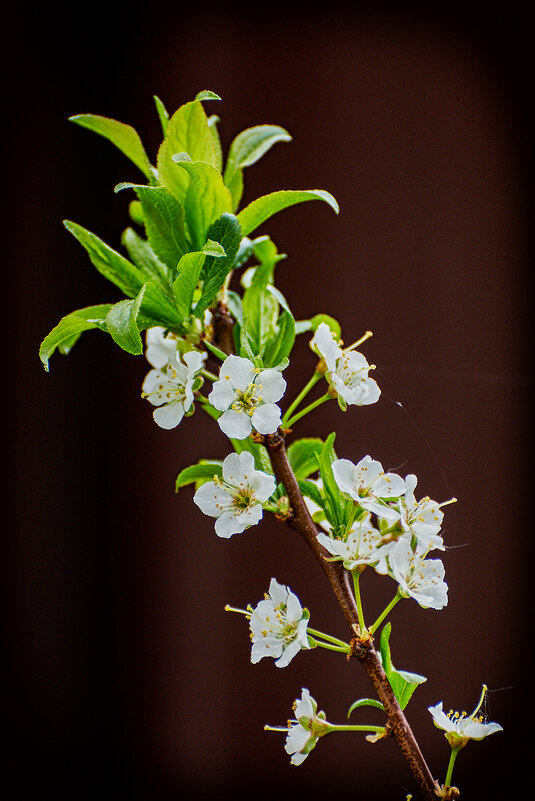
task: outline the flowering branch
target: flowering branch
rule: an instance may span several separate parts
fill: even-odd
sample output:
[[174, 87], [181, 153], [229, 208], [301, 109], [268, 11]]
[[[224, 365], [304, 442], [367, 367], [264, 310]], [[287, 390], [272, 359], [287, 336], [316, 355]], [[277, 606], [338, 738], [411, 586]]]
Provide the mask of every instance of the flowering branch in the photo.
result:
[[284, 485], [293, 512], [286, 522], [289, 526], [300, 533], [308, 544], [326, 575], [352, 633], [352, 648], [351, 655], [358, 659], [370, 678], [387, 715], [392, 736], [405, 758], [426, 801], [436, 801], [438, 785], [434, 779], [408, 722], [398, 702], [370, 638], [360, 639], [359, 615], [355, 599], [350, 587], [351, 575], [343, 566], [341, 562], [328, 561], [329, 552], [317, 540], [317, 530], [302, 495], [287, 456], [284, 434], [280, 431], [265, 438], [266, 444], [277, 480]]

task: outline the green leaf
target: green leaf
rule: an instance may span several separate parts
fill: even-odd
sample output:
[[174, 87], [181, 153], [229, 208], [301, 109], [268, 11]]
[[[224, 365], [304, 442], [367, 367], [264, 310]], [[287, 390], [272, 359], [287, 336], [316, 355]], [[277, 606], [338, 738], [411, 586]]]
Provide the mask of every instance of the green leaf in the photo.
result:
[[315, 483], [306, 479], [298, 479], [297, 482], [300, 490], [303, 495], [309, 498], [324, 511], [326, 506], [326, 501], [319, 488]]
[[292, 313], [284, 309], [277, 322], [277, 333], [275, 337], [268, 341], [263, 353], [263, 359], [266, 366], [274, 366], [278, 364], [289, 357], [295, 341], [295, 323]]
[[136, 186], [135, 190], [141, 202], [147, 236], [152, 248], [157, 256], [173, 273], [181, 257], [188, 249], [184, 229], [184, 211], [171, 194], [163, 187], [156, 187]]
[[214, 167], [202, 162], [182, 161], [176, 164], [176, 170], [187, 173], [191, 179], [183, 203], [184, 209], [186, 230], [193, 250], [200, 250], [206, 241], [210, 227], [223, 213], [232, 211], [230, 192], [225, 186], [221, 175]]
[[149, 242], [141, 237], [134, 229], [129, 227], [125, 229], [121, 237], [121, 243], [126, 250], [130, 259], [143, 274], [147, 280], [154, 280], [162, 289], [169, 299], [171, 298], [168, 267], [160, 261], [154, 252]]
[[[121, 289], [127, 297], [136, 298], [146, 281], [146, 277], [138, 268], [120, 254], [115, 251], [94, 234], [81, 226], [70, 221], [64, 221], [65, 226], [85, 248], [93, 264], [102, 275]], [[142, 311], [154, 324], [172, 328], [182, 324], [177, 311], [155, 283], [149, 282], [146, 287], [142, 304]]]
[[139, 355], [143, 353], [143, 343], [141, 339], [137, 321], [138, 316], [146, 286], [144, 284], [135, 300], [124, 300], [117, 303], [109, 310], [106, 319], [107, 328], [114, 341], [124, 350], [133, 355]]
[[238, 207], [243, 193], [243, 169], [255, 163], [278, 141], [291, 141], [291, 135], [282, 127], [273, 125], [260, 125], [246, 129], [236, 136], [230, 146], [224, 174], [224, 182], [231, 192], [234, 210]]
[[152, 179], [152, 172], [150, 163], [138, 133], [132, 126], [107, 117], [90, 114], [81, 114], [69, 117], [69, 120], [106, 138], [111, 142], [135, 164], [147, 178]]
[[256, 469], [273, 476], [273, 470], [267, 449], [261, 443], [256, 443], [249, 437], [242, 440], [238, 440], [233, 438], [230, 441], [236, 453], [241, 453], [244, 451], [248, 451], [253, 455]]
[[385, 711], [382, 703], [376, 699], [362, 698], [354, 702], [348, 709], [347, 718], [349, 718], [351, 714], [355, 709], [360, 708], [365, 706], [369, 706], [380, 709], [383, 711]]
[[202, 90], [197, 93], [195, 99], [196, 101], [215, 100], [221, 100], [221, 97], [214, 92], [210, 90]]
[[332, 462], [337, 458], [334, 449], [335, 432], [333, 432], [327, 438], [320, 453], [319, 458], [320, 473], [323, 483], [324, 492], [327, 503], [325, 507], [326, 514], [333, 527], [337, 528], [341, 522], [341, 512], [342, 498], [332, 470]]
[[311, 330], [315, 332], [321, 323], [326, 323], [337, 340], [339, 340], [341, 336], [341, 325], [336, 319], [329, 315], [321, 313], [311, 318], [310, 322], [311, 326]]
[[380, 639], [380, 651], [382, 664], [390, 684], [400, 705], [401, 709], [405, 709], [417, 686], [427, 680], [425, 677], [418, 674], [401, 671], [395, 669], [392, 662], [389, 641], [391, 630], [391, 623], [389, 622], [382, 628]]
[[[207, 255], [202, 274], [203, 280], [203, 287], [201, 295], [195, 309], [195, 315], [201, 319], [204, 312], [210, 305], [225, 282], [226, 278], [233, 268], [234, 262], [240, 246], [241, 238], [241, 230], [236, 216], [226, 212], [211, 224], [207, 232], [207, 240], [212, 243], [212, 255]], [[224, 255], [217, 255], [213, 254], [215, 243], [219, 244], [223, 251]]]
[[322, 200], [326, 202], [338, 213], [339, 207], [334, 197], [329, 193], [323, 190], [281, 190], [258, 198], [245, 207], [238, 215], [243, 235], [247, 236], [265, 221], [278, 212], [293, 205], [310, 200]]
[[175, 491], [178, 492], [181, 487], [203, 480], [213, 480], [214, 476], [222, 477], [222, 469], [220, 464], [216, 462], [203, 462], [191, 466], [181, 470], [177, 477], [175, 484]]
[[276, 337], [278, 332], [277, 323], [279, 312], [279, 304], [273, 296], [260, 281], [254, 282], [245, 292], [242, 300], [243, 314], [247, 322], [247, 328], [253, 349], [257, 355], [262, 355], [265, 347], [268, 342]]
[[165, 137], [167, 129], [169, 118], [169, 114], [165, 106], [161, 100], [158, 96], [154, 95], [153, 97], [160, 122], [161, 127], [163, 136]]
[[319, 470], [319, 460], [324, 443], [320, 438], [311, 437], [294, 440], [289, 446], [287, 450], [287, 456], [293, 471], [297, 479], [305, 479]]
[[62, 354], [67, 355], [84, 331], [97, 328], [106, 332], [106, 316], [113, 304], [100, 304], [77, 310], [63, 317], [44, 339], [40, 346], [39, 355], [46, 371], [49, 372], [49, 359], [57, 348]]
[[[206, 93], [202, 93], [203, 96], [180, 107], [169, 119], [165, 137], [159, 149], [157, 160], [157, 167], [160, 182], [169, 190], [181, 206], [184, 205], [190, 182], [188, 174], [181, 171], [173, 160], [173, 156], [178, 153], [187, 153], [193, 162], [205, 162], [220, 171], [221, 167], [221, 158], [216, 138], [213, 129], [209, 124], [204, 110], [201, 101]], [[232, 210], [230, 204], [228, 210]]]
[[194, 293], [198, 284], [202, 270], [206, 257], [204, 253], [198, 251], [185, 254], [180, 260], [178, 267], [178, 274], [173, 286], [176, 304], [180, 313], [184, 318], [188, 318], [191, 313]]

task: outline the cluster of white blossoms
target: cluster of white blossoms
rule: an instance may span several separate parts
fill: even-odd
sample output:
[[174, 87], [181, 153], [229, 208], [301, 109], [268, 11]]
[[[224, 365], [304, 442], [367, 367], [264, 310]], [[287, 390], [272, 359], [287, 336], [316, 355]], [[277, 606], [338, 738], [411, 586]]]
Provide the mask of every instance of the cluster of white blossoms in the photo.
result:
[[276, 404], [282, 397], [286, 388], [286, 382], [279, 371], [273, 368], [259, 369], [247, 358], [229, 355], [220, 367], [219, 380], [215, 381], [208, 399], [215, 409], [222, 413], [218, 420], [219, 427], [229, 438], [244, 439], [254, 430], [263, 435], [274, 433], [281, 424], [281, 410]]
[[369, 405], [376, 402], [380, 396], [380, 390], [375, 380], [370, 378], [368, 374], [373, 367], [367, 361], [363, 355], [351, 348], [341, 349], [329, 326], [325, 323], [320, 323], [310, 343], [311, 348], [324, 361], [326, 369], [325, 376], [332, 389], [338, 397], [341, 407], [345, 409], [347, 405]]
[[256, 663], [266, 656], [274, 658], [276, 667], [285, 667], [301, 649], [309, 649], [309, 645], [307, 633], [307, 627], [309, 616], [308, 611], [303, 609], [297, 596], [287, 587], [278, 583], [275, 578], [271, 578], [269, 592], [265, 596], [250, 613], [250, 627], [252, 644], [251, 657], [251, 662]]
[[249, 527], [258, 523], [263, 515], [263, 506], [275, 491], [276, 483], [274, 477], [256, 469], [254, 465], [254, 458], [250, 452], [244, 450], [241, 454], [231, 453], [224, 460], [222, 466], [222, 478], [214, 476], [214, 480], [202, 484], [196, 492], [193, 500], [205, 515], [216, 517], [215, 529], [217, 536], [228, 538], [237, 533], [241, 533]]
[[199, 375], [207, 354], [194, 350], [185, 353], [181, 360], [177, 351], [177, 339], [172, 335], [165, 335], [165, 330], [161, 327], [153, 327], [147, 331], [146, 340], [147, 345], [146, 358], [153, 367], [146, 376], [142, 385], [142, 395], [156, 408], [153, 413], [154, 420], [160, 427], [168, 430], [176, 427], [185, 415], [192, 410], [194, 399], [194, 391], [202, 385], [202, 379]]
[[[355, 522], [345, 536], [338, 537], [322, 532], [318, 534], [318, 539], [335, 560], [342, 560], [345, 567], [352, 571], [364, 565], [371, 565], [378, 573], [390, 575], [398, 584], [398, 593], [403, 597], [412, 597], [424, 608], [442, 609], [447, 603], [448, 586], [444, 580], [445, 570], [441, 559], [427, 559], [429, 551], [436, 548], [444, 550], [443, 540], [439, 533], [444, 516], [437, 503], [427, 497], [417, 502], [413, 493], [418, 480], [411, 474], [404, 479], [393, 473], [385, 473], [381, 464], [367, 455], [356, 464], [346, 459], [333, 461], [332, 468], [335, 481], [343, 494], [352, 498], [361, 510]], [[376, 526], [372, 521], [372, 513], [377, 520]]]

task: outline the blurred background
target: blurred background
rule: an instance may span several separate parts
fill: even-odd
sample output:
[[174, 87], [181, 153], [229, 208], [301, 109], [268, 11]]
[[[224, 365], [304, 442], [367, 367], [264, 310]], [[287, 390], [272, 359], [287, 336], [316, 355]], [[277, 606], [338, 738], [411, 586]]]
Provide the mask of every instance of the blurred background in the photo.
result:
[[[445, 508], [445, 562], [450, 601], [444, 611], [423, 610], [411, 600], [397, 606], [392, 616], [391, 650], [396, 667], [425, 675], [406, 712], [434, 774], [443, 782], [450, 750], [426, 711], [430, 704], [471, 711], [485, 682], [490, 688], [487, 713], [505, 729], [459, 755], [453, 779], [468, 800], [506, 793], [521, 765], [517, 750], [527, 732], [528, 680], [530, 534], [527, 515], [531, 352], [528, 328], [530, 143], [527, 21], [515, 11], [473, 7], [361, 4], [310, 11], [272, 4], [263, 12], [205, 5], [196, 12], [165, 2], [152, 8], [76, 6], [67, 11], [25, 9], [5, 31], [4, 66], [7, 270], [9, 289], [8, 352], [11, 408], [8, 416], [6, 638], [8, 732], [10, 744], [3, 782], [12, 800], [111, 798], [146, 801], [246, 792], [257, 798], [325, 791], [393, 801], [416, 791], [401, 755], [390, 740], [371, 745], [353, 733], [325, 738], [300, 768], [290, 766], [281, 734], [264, 732], [263, 724], [284, 725], [303, 686], [308, 688], [332, 722], [342, 722], [352, 701], [372, 692], [361, 666], [321, 650], [301, 654], [283, 671], [266, 660], [250, 665], [247, 621], [223, 609], [259, 601], [273, 576], [296, 592], [319, 629], [345, 638], [345, 624], [323, 576], [298, 535], [272, 519], [228, 541], [218, 539], [187, 488], [174, 495], [175, 474], [202, 456], [222, 459], [229, 451], [224, 435], [199, 413], [170, 433], [157, 428], [139, 390], [148, 364], [123, 352], [99, 332], [86, 333], [68, 358], [55, 354], [47, 375], [38, 360], [38, 344], [64, 314], [83, 306], [120, 299], [119, 291], [98, 274], [60, 221], [71, 218], [118, 248], [130, 198], [112, 193], [118, 181], [139, 179], [134, 167], [107, 141], [66, 121], [69, 115], [89, 112], [113, 117], [136, 127], [154, 161], [161, 136], [152, 96], [157, 93], [171, 112], [206, 88], [223, 97], [205, 108], [219, 115], [224, 149], [243, 128], [262, 123], [282, 124], [294, 136], [246, 171], [244, 202], [277, 189], [320, 188], [332, 192], [341, 206], [338, 217], [322, 202], [292, 207], [261, 227], [288, 257], [278, 266], [278, 284], [299, 319], [324, 311], [339, 319], [348, 344], [370, 328], [375, 334], [362, 348], [383, 391], [379, 404], [341, 411], [327, 403], [296, 427], [295, 436], [337, 434], [337, 455], [357, 461], [368, 452], [386, 468], [419, 476], [418, 494], [459, 502]], [[394, 582], [364, 573], [365, 606], [373, 620], [392, 597]], [[310, 376], [314, 362], [304, 337], [286, 374], [290, 399]], [[373, 711], [353, 713], [352, 722], [381, 721]]]

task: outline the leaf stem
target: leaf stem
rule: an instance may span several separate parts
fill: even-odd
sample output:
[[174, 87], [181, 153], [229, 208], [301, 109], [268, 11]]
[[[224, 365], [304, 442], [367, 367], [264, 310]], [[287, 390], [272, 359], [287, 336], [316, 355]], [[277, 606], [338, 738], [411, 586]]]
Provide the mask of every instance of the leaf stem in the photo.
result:
[[289, 419], [283, 422], [283, 426], [290, 428], [296, 422], [311, 411], [319, 406], [325, 402], [331, 399], [332, 396], [328, 393], [327, 393], [318, 399], [307, 406], [299, 412]]
[[290, 405], [284, 414], [282, 421], [283, 426], [286, 426], [287, 422], [291, 415], [310, 391], [321, 378], [323, 373], [316, 371], [301, 391]]
[[383, 611], [369, 629], [369, 634], [373, 636], [373, 634], [377, 628], [387, 616], [394, 607], [403, 597], [397, 592], [392, 600]]

